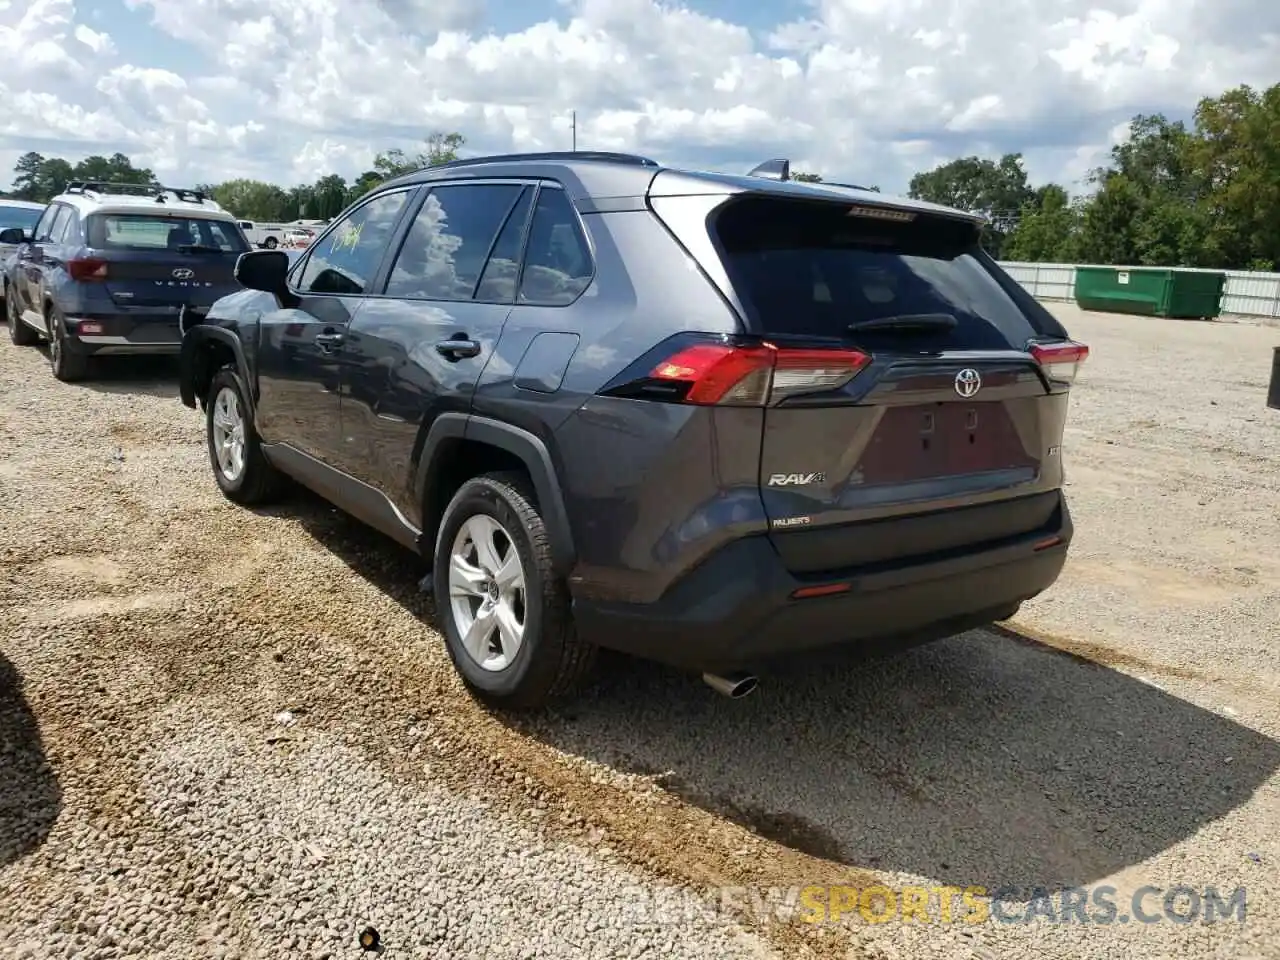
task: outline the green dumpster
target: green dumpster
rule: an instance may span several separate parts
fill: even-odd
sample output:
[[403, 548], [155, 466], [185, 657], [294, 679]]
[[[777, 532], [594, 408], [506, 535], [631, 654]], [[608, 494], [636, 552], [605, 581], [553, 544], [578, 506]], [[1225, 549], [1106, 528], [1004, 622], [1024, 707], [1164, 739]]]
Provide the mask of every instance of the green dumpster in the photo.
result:
[[1083, 266], [1076, 268], [1075, 285], [1075, 301], [1082, 309], [1107, 312], [1149, 315], [1173, 318], [1215, 318], [1219, 316], [1221, 300], [1226, 281], [1225, 272], [1198, 272], [1165, 268], [1128, 268]]

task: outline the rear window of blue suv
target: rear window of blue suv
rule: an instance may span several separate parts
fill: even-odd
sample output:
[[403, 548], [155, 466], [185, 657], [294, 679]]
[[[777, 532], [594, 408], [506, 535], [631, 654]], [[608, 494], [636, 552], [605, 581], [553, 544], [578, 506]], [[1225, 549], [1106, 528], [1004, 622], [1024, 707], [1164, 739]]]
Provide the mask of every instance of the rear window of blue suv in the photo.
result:
[[241, 232], [233, 223], [196, 217], [150, 216], [143, 214], [108, 214], [92, 214], [88, 219], [88, 243], [93, 249], [108, 250], [173, 250], [193, 248], [215, 251], [241, 253], [250, 249]]

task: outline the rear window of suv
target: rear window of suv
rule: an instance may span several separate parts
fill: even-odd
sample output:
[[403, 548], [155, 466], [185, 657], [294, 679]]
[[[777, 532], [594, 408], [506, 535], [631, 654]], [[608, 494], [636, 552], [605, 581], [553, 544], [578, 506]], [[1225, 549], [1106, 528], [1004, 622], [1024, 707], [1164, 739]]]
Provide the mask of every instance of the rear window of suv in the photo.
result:
[[210, 248], [226, 252], [242, 253], [250, 249], [234, 223], [195, 217], [150, 216], [143, 214], [93, 214], [88, 219], [88, 241], [91, 248], [103, 250], [168, 250], [191, 246]]
[[[1059, 324], [981, 252], [977, 224], [923, 213], [908, 222], [851, 214], [859, 206], [853, 203], [749, 197], [729, 201], [713, 218], [712, 228], [731, 280], [749, 314], [751, 331], [778, 337], [833, 338], [888, 346], [909, 343], [913, 349], [1022, 349], [1030, 337], [1061, 336]], [[850, 333], [849, 324], [910, 314], [952, 314], [959, 323], [951, 331], [926, 333]]]

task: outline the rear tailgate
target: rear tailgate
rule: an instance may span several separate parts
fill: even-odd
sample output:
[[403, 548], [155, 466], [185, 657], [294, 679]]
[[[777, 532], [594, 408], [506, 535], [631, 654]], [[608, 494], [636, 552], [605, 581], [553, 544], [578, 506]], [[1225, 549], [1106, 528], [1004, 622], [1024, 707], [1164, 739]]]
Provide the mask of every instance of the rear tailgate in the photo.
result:
[[[833, 350], [851, 362], [844, 377], [813, 378], [812, 364], [790, 381], [780, 360], [764, 419], [760, 473], [761, 493], [775, 545], [793, 573], [814, 573], [967, 549], [1040, 530], [1054, 521], [1062, 478], [1059, 453], [1071, 370], [1052, 380], [1031, 351], [1033, 342], [1064, 341], [1065, 331], [979, 251], [976, 223], [939, 214], [842, 202], [750, 195], [727, 200], [708, 221], [720, 260], [745, 315], [746, 328], [786, 352]], [[869, 320], [888, 324], [880, 329], [866, 329]]]
[[88, 217], [88, 238], [93, 257], [106, 262], [104, 283], [113, 300], [121, 306], [153, 307], [186, 305], [202, 309], [211, 306], [216, 300], [239, 289], [233, 273], [240, 254], [250, 249], [239, 230], [231, 222], [197, 217], [156, 216], [106, 213]]

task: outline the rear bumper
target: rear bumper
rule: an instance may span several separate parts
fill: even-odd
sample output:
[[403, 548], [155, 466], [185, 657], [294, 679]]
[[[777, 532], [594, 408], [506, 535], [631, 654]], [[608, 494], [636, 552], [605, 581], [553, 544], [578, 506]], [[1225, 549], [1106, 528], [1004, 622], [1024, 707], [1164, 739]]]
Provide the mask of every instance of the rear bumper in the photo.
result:
[[[907, 646], [942, 638], [1005, 617], [1015, 605], [1042, 592], [1056, 581], [1065, 563], [1073, 528], [1065, 498], [1051, 523], [1041, 530], [966, 553], [895, 566], [887, 564], [813, 578], [790, 575], [766, 536], [749, 537], [729, 545], [692, 572], [656, 603], [645, 605], [575, 601], [575, 618], [582, 637], [600, 645], [690, 670], [717, 672], [752, 668], [819, 648], [849, 645], [880, 649], [887, 644]], [[801, 599], [791, 597], [798, 588], [849, 583], [849, 592]], [[1045, 540], [1057, 536], [1060, 542], [1045, 548]]]
[[[181, 348], [182, 335], [180, 329], [178, 309], [161, 307], [153, 310], [133, 309], [126, 314], [81, 314], [66, 317], [66, 347], [77, 353], [87, 355], [137, 354], [156, 355], [177, 355]], [[191, 324], [194, 315], [202, 315], [207, 308], [198, 308], [188, 312], [187, 326]]]

